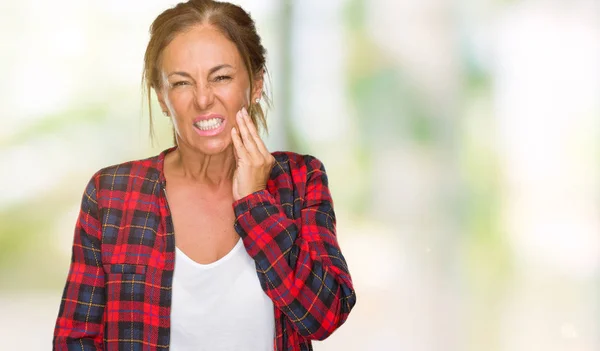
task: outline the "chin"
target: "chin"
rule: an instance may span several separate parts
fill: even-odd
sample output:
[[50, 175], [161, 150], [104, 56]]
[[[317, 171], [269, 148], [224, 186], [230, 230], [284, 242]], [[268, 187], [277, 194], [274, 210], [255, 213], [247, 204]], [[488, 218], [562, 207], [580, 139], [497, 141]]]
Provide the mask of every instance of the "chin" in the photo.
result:
[[224, 152], [228, 150], [230, 145], [232, 144], [232, 140], [225, 140], [219, 139], [221, 140], [212, 140], [203, 142], [202, 144], [197, 146], [198, 150], [207, 155], [216, 155]]

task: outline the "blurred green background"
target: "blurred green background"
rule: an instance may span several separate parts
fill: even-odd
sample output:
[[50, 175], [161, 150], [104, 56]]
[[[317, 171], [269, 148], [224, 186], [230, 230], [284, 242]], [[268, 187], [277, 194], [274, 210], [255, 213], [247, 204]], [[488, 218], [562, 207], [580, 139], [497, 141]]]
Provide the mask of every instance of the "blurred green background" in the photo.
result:
[[[268, 117], [270, 132], [265, 139], [270, 150], [288, 150], [316, 155], [327, 167], [338, 220], [338, 236], [356, 285], [359, 301], [347, 323], [325, 342], [315, 344], [315, 350], [516, 351], [600, 350], [600, 3], [596, 0], [402, 0], [286, 0], [234, 0], [252, 13], [267, 49], [274, 105]], [[157, 115], [157, 143], [152, 145], [148, 137], [148, 112], [143, 103], [140, 81], [149, 25], [159, 13], [177, 1], [147, 0], [143, 2], [7, 0], [0, 2], [0, 106], [0, 349], [5, 350], [48, 350], [69, 263], [73, 230], [84, 186], [95, 171], [107, 165], [154, 155], [171, 145], [169, 121]]]

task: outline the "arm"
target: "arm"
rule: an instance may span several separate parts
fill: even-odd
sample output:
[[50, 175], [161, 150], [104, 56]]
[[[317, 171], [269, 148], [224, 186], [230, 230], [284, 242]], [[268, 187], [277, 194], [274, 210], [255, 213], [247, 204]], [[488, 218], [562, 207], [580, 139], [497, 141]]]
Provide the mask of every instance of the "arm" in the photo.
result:
[[98, 351], [103, 350], [103, 318], [105, 302], [105, 280], [100, 251], [101, 234], [96, 195], [96, 189], [93, 178], [88, 184], [83, 196], [81, 208], [76, 226], [72, 250], [72, 257], [69, 271], [61, 302], [53, 339], [53, 351], [69, 351], [73, 350], [88, 351]]
[[[289, 219], [275, 198], [266, 190], [257, 191], [233, 203], [236, 216], [235, 228], [242, 238], [249, 253], [255, 260], [259, 277], [267, 295], [273, 300], [275, 306], [283, 312], [303, 337], [310, 339], [324, 340], [344, 322], [356, 301], [356, 297], [347, 265], [338, 245], [336, 237], [334, 212], [325, 170], [320, 161], [315, 158], [305, 157], [307, 170], [306, 191], [300, 219], [296, 221]], [[289, 265], [286, 254], [297, 257], [293, 266]]]

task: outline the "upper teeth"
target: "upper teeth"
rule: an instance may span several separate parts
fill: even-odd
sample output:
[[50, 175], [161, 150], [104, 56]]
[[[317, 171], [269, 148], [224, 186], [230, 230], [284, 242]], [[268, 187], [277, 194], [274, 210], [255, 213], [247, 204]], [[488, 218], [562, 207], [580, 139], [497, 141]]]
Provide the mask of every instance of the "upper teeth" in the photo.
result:
[[199, 121], [194, 124], [200, 129], [203, 130], [208, 130], [216, 128], [221, 125], [222, 121], [220, 118], [211, 118], [211, 119]]

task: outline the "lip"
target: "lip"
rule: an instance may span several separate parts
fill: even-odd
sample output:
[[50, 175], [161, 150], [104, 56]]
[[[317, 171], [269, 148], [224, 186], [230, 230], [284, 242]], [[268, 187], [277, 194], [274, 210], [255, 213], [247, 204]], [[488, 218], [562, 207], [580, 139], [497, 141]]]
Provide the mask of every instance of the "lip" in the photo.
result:
[[[227, 119], [223, 116], [219, 114], [209, 114], [207, 115], [203, 115], [198, 117], [193, 120], [193, 127], [196, 132], [201, 136], [213, 136], [218, 134], [222, 132], [225, 128], [227, 123]], [[200, 121], [212, 119], [213, 118], [218, 118], [222, 120], [221, 124], [218, 128], [209, 130], [202, 130], [198, 128], [197, 128], [195, 124]]]

